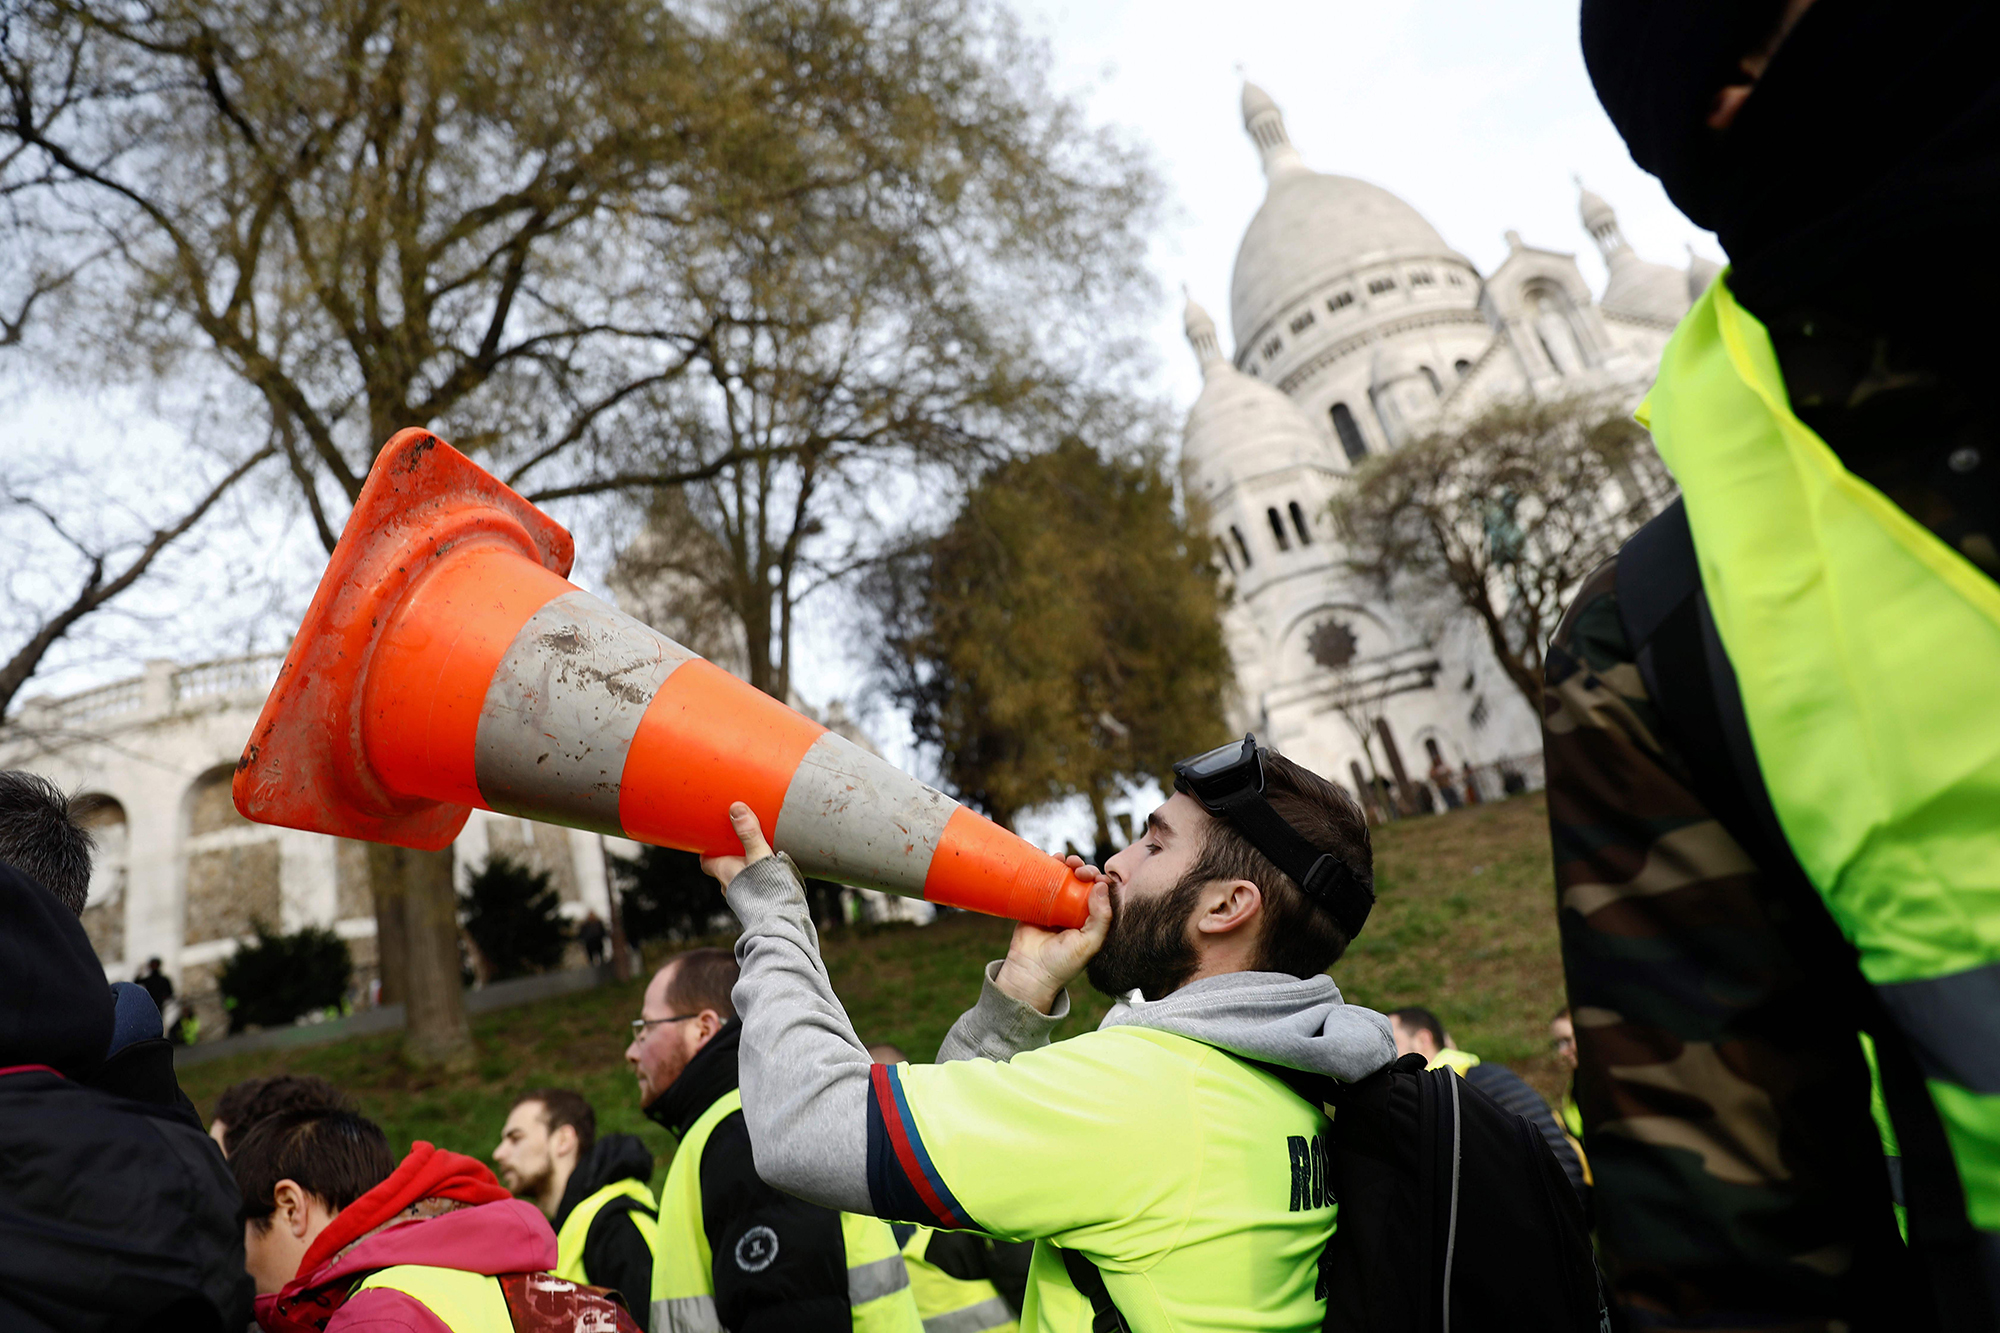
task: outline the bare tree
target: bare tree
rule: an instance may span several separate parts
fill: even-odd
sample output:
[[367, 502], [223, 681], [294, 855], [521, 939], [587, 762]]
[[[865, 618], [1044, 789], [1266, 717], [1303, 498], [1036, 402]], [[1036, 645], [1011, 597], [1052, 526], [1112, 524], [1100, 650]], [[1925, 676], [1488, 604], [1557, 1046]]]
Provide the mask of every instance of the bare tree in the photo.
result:
[[1127, 432], [1138, 417], [1120, 379], [1136, 352], [1120, 318], [1150, 291], [1144, 245], [1160, 199], [1159, 182], [1139, 155], [1085, 125], [1077, 107], [1047, 89], [1042, 52], [989, 0], [737, 0], [724, 6], [735, 35], [732, 104], [753, 108], [736, 130], [763, 147], [762, 177], [796, 186], [718, 202], [655, 256], [655, 268], [691, 301], [708, 333], [690, 347], [695, 371], [675, 385], [671, 428], [657, 436], [693, 452], [680, 466], [715, 461], [716, 474], [683, 487], [685, 518], [705, 535], [672, 543], [665, 573], [733, 616], [747, 679], [781, 699], [791, 691], [795, 614], [800, 601], [872, 560], [898, 525], [887, 512], [958, 493], [995, 460], [1046, 447], [1067, 432], [1105, 438]]
[[1478, 418], [1412, 442], [1365, 465], [1332, 508], [1353, 569], [1411, 600], [1440, 599], [1471, 613], [1482, 627], [1498, 662], [1531, 707], [1540, 710], [1543, 651], [1571, 591], [1672, 495], [1672, 486], [1647, 437], [1624, 405], [1596, 397], [1498, 404]]
[[[0, 10], [0, 197], [34, 210], [56, 258], [105, 254], [62, 291], [69, 343], [95, 370], [216, 376], [246, 397], [258, 426], [237, 457], [272, 439], [321, 543], [331, 549], [380, 443], [407, 425], [434, 427], [536, 501], [680, 487], [727, 559], [692, 573], [741, 621], [750, 678], [779, 696], [789, 690], [792, 607], [863, 554], [842, 538], [866, 530], [875, 487], [1034, 440], [1029, 404], [1046, 420], [1076, 408], [1082, 367], [1107, 355], [1096, 316], [1131, 291], [1157, 192], [1148, 173], [1046, 90], [1039, 59], [990, 0], [564, 0], [501, 0], [468, 8], [296, 0], [21, 0]], [[447, 858], [381, 853], [373, 886], [387, 989], [410, 994], [412, 1055], [465, 1059]]]
[[34, 515], [83, 563], [83, 573], [74, 591], [58, 595], [58, 605], [28, 614], [21, 643], [0, 666], [0, 719], [5, 719], [18, 695], [43, 664], [51, 650], [85, 618], [105, 606], [141, 580], [170, 546], [189, 534], [229, 491], [276, 452], [274, 446], [265, 446], [234, 466], [176, 515], [142, 536], [123, 543], [92, 540], [74, 532], [70, 521], [28, 490], [19, 490], [0, 477], [0, 504]]
[[[596, 478], [567, 465], [576, 447], [631, 425], [648, 396], [682, 372], [699, 331], [677, 323], [631, 258], [633, 233], [669, 225], [688, 196], [694, 146], [731, 114], [700, 86], [697, 34], [666, 8], [639, 0], [591, 0], [555, 5], [523, 0], [449, 8], [364, 0], [330, 7], [298, 0], [175, 0], [139, 7], [95, 0], [23, 0], [0, 19], [0, 189], [64, 221], [63, 236], [90, 235], [115, 256], [69, 306], [77, 345], [140, 374], [173, 366], [229, 377], [256, 402], [322, 543], [330, 550], [380, 443], [403, 425], [435, 426], [527, 486], [545, 474], [567, 494], [634, 484], [634, 477]], [[449, 919], [449, 852], [441, 875], [420, 856], [401, 857], [406, 882], [374, 881], [384, 958], [407, 958], [413, 1054], [465, 1058], [455, 932], [439, 928], [399, 944], [408, 921]], [[694, 476], [664, 464], [640, 481], [671, 484]], [[435, 1014], [419, 996], [446, 996]], [[404, 896], [443, 898], [404, 908]]]

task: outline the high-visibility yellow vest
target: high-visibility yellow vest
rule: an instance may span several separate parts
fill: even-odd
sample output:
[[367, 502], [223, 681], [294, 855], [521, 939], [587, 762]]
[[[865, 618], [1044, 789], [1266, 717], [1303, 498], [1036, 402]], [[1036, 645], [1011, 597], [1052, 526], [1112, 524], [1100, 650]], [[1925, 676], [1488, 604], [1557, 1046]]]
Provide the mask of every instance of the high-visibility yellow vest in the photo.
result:
[[907, 1263], [911, 1285], [925, 1333], [1019, 1333], [1014, 1314], [991, 1281], [958, 1279], [927, 1260], [927, 1249], [935, 1231], [920, 1226], [903, 1246], [902, 1253]]
[[397, 1265], [377, 1271], [356, 1286], [355, 1291], [380, 1288], [398, 1291], [419, 1302], [453, 1333], [513, 1333], [513, 1323], [497, 1278], [450, 1268], [416, 1265]]
[[[599, 1279], [587, 1274], [584, 1265], [584, 1251], [590, 1227], [604, 1207], [614, 1199], [631, 1198], [641, 1203], [650, 1215], [657, 1209], [654, 1197], [644, 1182], [627, 1178], [604, 1186], [580, 1202], [570, 1213], [558, 1234], [558, 1260], [554, 1274], [573, 1282], [601, 1286]], [[653, 1253], [655, 1266], [659, 1261], [658, 1229], [653, 1217], [628, 1214], [632, 1225], [636, 1227]], [[631, 1298], [636, 1305], [646, 1298], [634, 1292]]]
[[1758, 766], [1787, 842], [1844, 935], [1858, 950], [1860, 968], [1916, 1051], [1959, 1170], [1969, 1219], [1978, 1229], [2000, 1230], [2000, 961], [2000, 611], [2000, 586], [1845, 466], [1793, 412], [1768, 332], [1732, 298], [1726, 274], [1711, 285], [1665, 348], [1658, 381], [1641, 415], [1683, 491], [1704, 592], [1735, 674]]
[[1449, 1068], [1461, 1077], [1465, 1075], [1467, 1070], [1480, 1064], [1482, 1059], [1474, 1054], [1453, 1048], [1447, 1047], [1442, 1049], [1427, 1064], [1427, 1069]]
[[[731, 1090], [698, 1117], [681, 1141], [661, 1190], [652, 1297], [651, 1333], [723, 1333], [714, 1300], [713, 1259], [704, 1223], [700, 1178], [700, 1159], [717, 1125], [741, 1108], [740, 1090]], [[922, 1326], [911, 1291], [909, 1271], [887, 1224], [876, 1218], [840, 1213], [852, 1323], [857, 1333], [920, 1333]]]

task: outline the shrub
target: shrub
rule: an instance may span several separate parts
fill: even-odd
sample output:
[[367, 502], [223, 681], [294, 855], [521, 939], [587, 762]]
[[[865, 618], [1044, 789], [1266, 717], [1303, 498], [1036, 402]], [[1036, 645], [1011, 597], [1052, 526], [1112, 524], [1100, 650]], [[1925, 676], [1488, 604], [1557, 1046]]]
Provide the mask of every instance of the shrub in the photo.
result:
[[682, 940], [709, 933], [715, 918], [727, 911], [714, 879], [701, 872], [697, 853], [645, 845], [636, 858], [610, 857], [610, 867], [619, 887], [623, 926], [629, 944], [661, 940]]
[[232, 1033], [253, 1026], [283, 1026], [306, 1014], [342, 1006], [352, 970], [352, 959], [346, 942], [324, 926], [308, 926], [290, 934], [272, 933], [262, 921], [254, 923], [255, 942], [237, 950], [219, 969], [218, 982]]
[[560, 912], [560, 896], [551, 886], [550, 875], [495, 852], [472, 877], [462, 901], [465, 929], [487, 963], [490, 981], [550, 970], [560, 964], [571, 933]]
[[[736, 927], [714, 879], [701, 871], [697, 853], [645, 845], [636, 858], [610, 857], [611, 873], [619, 888], [623, 927], [628, 942], [677, 941], [710, 935], [721, 921], [732, 933]], [[804, 882], [810, 914], [823, 930], [843, 925], [843, 885], [811, 877]]]

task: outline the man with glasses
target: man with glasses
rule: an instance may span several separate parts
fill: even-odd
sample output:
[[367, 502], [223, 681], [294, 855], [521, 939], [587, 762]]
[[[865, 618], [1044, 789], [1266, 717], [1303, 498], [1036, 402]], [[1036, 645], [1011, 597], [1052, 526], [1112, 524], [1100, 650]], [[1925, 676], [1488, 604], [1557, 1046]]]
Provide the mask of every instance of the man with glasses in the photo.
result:
[[[1396, 1059], [1385, 1017], [1344, 1003], [1327, 971], [1362, 925], [1373, 899], [1369, 832], [1360, 807], [1343, 789], [1247, 739], [1176, 766], [1176, 794], [1151, 814], [1138, 841], [1107, 861], [1083, 928], [1056, 931], [1018, 925], [1006, 960], [989, 965], [980, 999], [949, 1033], [936, 1064], [873, 1065], [829, 986], [797, 871], [772, 851], [747, 805], [731, 809], [744, 856], [707, 859], [745, 929], [738, 944], [744, 1107], [765, 1180], [821, 1204], [924, 1225], [1035, 1242], [1021, 1329], [1320, 1330], [1327, 1302], [1321, 1266], [1336, 1214], [1326, 1183], [1326, 1120], [1319, 1106], [1291, 1089], [1291, 1072], [1360, 1080]], [[1050, 1032], [1068, 1013], [1067, 984], [1086, 972], [1094, 987], [1121, 1000], [1098, 1030], [1051, 1044]]]
[[921, 1325], [904, 1262], [888, 1226], [876, 1218], [845, 1215], [773, 1189], [758, 1176], [738, 1093], [738, 1055], [742, 1028], [731, 1000], [739, 965], [727, 949], [703, 948], [679, 953], [658, 970], [646, 989], [626, 1059], [636, 1077], [645, 1114], [673, 1134], [678, 1146], [659, 1198], [659, 1232], [652, 1282], [651, 1333], [772, 1333], [784, 1329], [808, 1333], [919, 1333]]

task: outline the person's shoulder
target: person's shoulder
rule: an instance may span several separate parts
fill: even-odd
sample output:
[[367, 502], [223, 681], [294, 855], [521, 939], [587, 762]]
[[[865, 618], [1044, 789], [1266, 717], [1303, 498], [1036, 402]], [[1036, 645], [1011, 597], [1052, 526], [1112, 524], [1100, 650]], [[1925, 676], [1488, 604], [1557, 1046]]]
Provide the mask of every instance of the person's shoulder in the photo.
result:
[[326, 1333], [455, 1333], [452, 1329], [413, 1296], [395, 1289], [376, 1287], [362, 1290], [347, 1299], [330, 1317], [324, 1327]]

